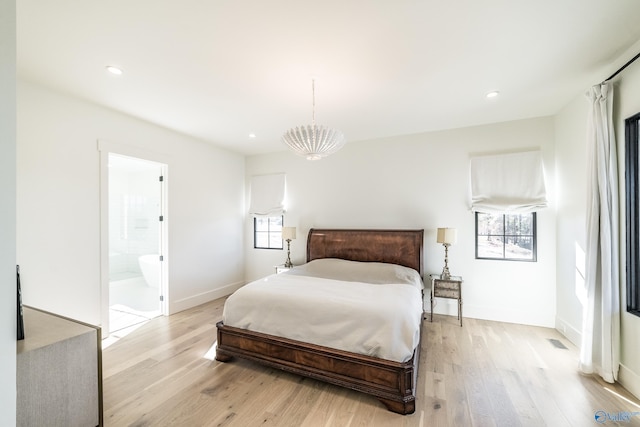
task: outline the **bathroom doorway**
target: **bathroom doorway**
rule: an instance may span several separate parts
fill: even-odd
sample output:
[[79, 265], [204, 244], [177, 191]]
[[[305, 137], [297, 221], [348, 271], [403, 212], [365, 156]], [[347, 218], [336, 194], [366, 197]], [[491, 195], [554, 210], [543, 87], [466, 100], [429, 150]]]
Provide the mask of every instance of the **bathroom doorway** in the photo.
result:
[[165, 231], [164, 206], [165, 164], [117, 154], [108, 153], [108, 304], [109, 308], [108, 331], [110, 335], [126, 335], [127, 331], [139, 326], [164, 313], [163, 305], [164, 273], [167, 269], [164, 265], [163, 243]]

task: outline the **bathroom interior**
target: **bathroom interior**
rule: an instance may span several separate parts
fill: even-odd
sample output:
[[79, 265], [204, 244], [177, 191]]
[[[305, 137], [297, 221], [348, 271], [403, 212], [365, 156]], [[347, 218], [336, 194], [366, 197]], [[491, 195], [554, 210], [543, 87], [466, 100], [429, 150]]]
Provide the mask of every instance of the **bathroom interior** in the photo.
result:
[[162, 231], [160, 219], [162, 212], [162, 184], [159, 178], [162, 174], [162, 164], [114, 154], [109, 154], [109, 334], [118, 334], [142, 324], [162, 313], [160, 304], [162, 270], [160, 262]]

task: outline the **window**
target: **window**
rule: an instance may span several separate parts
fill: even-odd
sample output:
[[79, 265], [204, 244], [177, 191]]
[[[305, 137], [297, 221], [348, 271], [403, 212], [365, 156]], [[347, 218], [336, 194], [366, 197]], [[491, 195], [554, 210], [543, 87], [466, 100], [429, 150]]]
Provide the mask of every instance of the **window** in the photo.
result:
[[254, 217], [254, 248], [267, 249], [283, 249], [282, 236], [282, 232], [283, 216], [274, 216], [270, 217]]
[[639, 195], [640, 163], [639, 149], [640, 135], [640, 113], [625, 120], [625, 168], [626, 184], [625, 188], [626, 196], [626, 288], [627, 312], [640, 316], [640, 238], [638, 230], [640, 229], [640, 199]]
[[476, 259], [490, 259], [528, 261], [536, 261], [536, 213], [510, 214], [492, 214], [476, 212]]

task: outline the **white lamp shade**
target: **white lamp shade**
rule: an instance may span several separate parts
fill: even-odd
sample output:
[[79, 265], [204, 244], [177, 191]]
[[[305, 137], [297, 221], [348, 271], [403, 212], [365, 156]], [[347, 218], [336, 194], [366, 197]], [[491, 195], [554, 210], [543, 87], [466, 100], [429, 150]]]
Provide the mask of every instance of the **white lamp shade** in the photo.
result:
[[455, 244], [457, 240], [457, 229], [453, 228], [437, 228], [437, 243], [448, 244]]
[[296, 239], [296, 227], [283, 227], [282, 230], [282, 236], [283, 240], [292, 240]]

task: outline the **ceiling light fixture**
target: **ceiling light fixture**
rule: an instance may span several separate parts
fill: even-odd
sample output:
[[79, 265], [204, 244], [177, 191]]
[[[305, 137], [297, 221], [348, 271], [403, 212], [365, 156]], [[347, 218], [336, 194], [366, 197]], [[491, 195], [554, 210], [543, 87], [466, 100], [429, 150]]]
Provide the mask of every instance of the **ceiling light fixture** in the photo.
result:
[[498, 91], [491, 91], [493, 92], [489, 92], [486, 94], [486, 98], [490, 99], [498, 96], [500, 92]]
[[122, 75], [123, 73], [122, 69], [119, 68], [114, 66], [106, 66], [107, 71], [115, 75]]
[[318, 160], [336, 152], [344, 145], [345, 141], [344, 134], [339, 130], [320, 125], [316, 125], [315, 120], [315, 80], [312, 79], [312, 125], [302, 126], [289, 129], [282, 137], [283, 142], [295, 153], [306, 158], [308, 160]]

